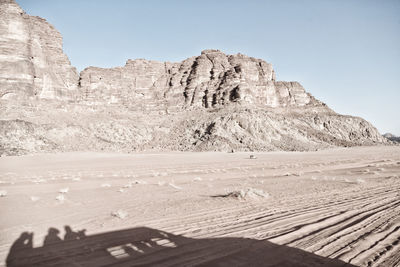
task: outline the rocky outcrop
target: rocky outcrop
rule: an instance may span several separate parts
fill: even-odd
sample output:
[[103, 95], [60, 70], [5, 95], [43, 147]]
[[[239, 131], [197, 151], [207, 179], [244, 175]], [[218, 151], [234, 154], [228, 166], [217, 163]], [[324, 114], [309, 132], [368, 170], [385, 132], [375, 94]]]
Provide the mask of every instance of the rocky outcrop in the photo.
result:
[[275, 81], [275, 74], [272, 65], [260, 59], [257, 59], [240, 54], [234, 55], [227, 55], [217, 50], [204, 50], [200, 56], [190, 58], [178, 63], [160, 62], [141, 59], [135, 60], [128, 60], [125, 66], [107, 69], [92, 67], [87, 68], [81, 73], [80, 84], [83, 100], [98, 104], [107, 103], [130, 105], [140, 105], [145, 108], [167, 109], [174, 108], [202, 107], [207, 108], [218, 107], [233, 103], [237, 103], [269, 107], [303, 106], [320, 104], [297, 82], [291, 82]]
[[340, 146], [377, 145], [387, 142], [372, 125], [361, 118], [336, 114], [323, 107], [305, 107], [279, 110], [275, 109], [249, 108], [233, 105], [224, 108], [208, 110], [200, 109], [192, 109], [172, 114], [158, 115], [143, 114], [143, 112], [133, 112], [127, 107], [102, 105], [89, 107], [72, 103], [55, 106], [45, 103], [39, 103], [33, 110], [24, 107], [12, 108], [1, 112], [3, 120], [0, 120], [0, 155], [16, 155], [28, 153], [63, 151], [115, 151], [122, 152], [145, 151], [232, 151], [274, 151], [278, 150], [291, 151], [308, 151]]
[[27, 153], [65, 151], [141, 151], [146, 150], [215, 151], [255, 151], [286, 150], [305, 151], [340, 146], [370, 145], [390, 143], [371, 124], [360, 118], [340, 115], [332, 111], [323, 103], [313, 97], [297, 82], [277, 81], [272, 65], [262, 60], [240, 54], [227, 55], [217, 50], [205, 50], [198, 56], [176, 63], [151, 61], [143, 59], [128, 60], [125, 66], [114, 68], [88, 67], [79, 76], [62, 50], [62, 36], [42, 18], [28, 16], [13, 0], [0, 0], [0, 155], [18, 155]]
[[44, 98], [70, 100], [76, 98], [78, 90], [78, 75], [75, 68], [72, 67], [67, 57], [63, 52], [62, 47], [62, 38], [59, 32], [51, 25], [41, 18], [27, 15], [13, 0], [0, 0], [0, 99], [19, 98]]
[[178, 63], [158, 62], [141, 59], [128, 61], [124, 67], [106, 69], [93, 67], [86, 68], [81, 74], [78, 83], [78, 75], [62, 50], [62, 38], [59, 32], [42, 18], [29, 16], [12, 0], [0, 0], [1, 8], [0, 34], [0, 95], [0, 99], [20, 98], [39, 98], [82, 101], [92, 104], [114, 104], [127, 106], [141, 110], [179, 110], [195, 107], [213, 108], [235, 103], [273, 107], [300, 106], [320, 104], [313, 97], [309, 95], [298, 82], [277, 82], [272, 65], [262, 60], [240, 54], [234, 55], [227, 55], [217, 50], [203, 50], [200, 56], [190, 58]]
[[390, 133], [387, 133], [383, 134], [383, 136], [384, 137], [389, 140], [395, 143], [400, 143], [400, 136], [396, 136]]

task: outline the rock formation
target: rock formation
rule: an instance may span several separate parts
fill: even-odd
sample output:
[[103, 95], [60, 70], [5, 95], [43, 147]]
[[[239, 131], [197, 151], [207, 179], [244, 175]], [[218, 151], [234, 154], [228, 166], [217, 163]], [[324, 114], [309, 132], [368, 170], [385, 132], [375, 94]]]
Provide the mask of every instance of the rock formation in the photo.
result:
[[384, 137], [389, 140], [396, 143], [400, 143], [400, 136], [396, 136], [390, 133], [387, 133], [383, 134], [383, 136]]
[[70, 100], [75, 99], [78, 86], [78, 75], [75, 68], [71, 66], [67, 56], [63, 53], [62, 46], [62, 38], [59, 32], [51, 25], [41, 18], [27, 15], [13, 0], [0, 0], [0, 84], [0, 99], [19, 98], [40, 98], [61, 99]]
[[95, 103], [119, 103], [126, 105], [141, 103], [148, 108], [167, 108], [177, 107], [181, 109], [192, 107], [198, 107], [211, 108], [223, 106], [233, 102], [244, 104], [268, 107], [278, 107], [315, 105], [320, 103], [307, 93], [298, 82], [275, 82], [275, 74], [272, 65], [260, 59], [257, 59], [240, 54], [234, 55], [227, 55], [217, 50], [204, 50], [200, 56], [187, 59], [179, 63], [159, 62], [141, 59], [135, 60], [128, 60], [124, 67], [107, 69], [92, 67], [86, 68], [81, 74], [80, 83], [83, 100]]
[[62, 50], [62, 36], [42, 18], [28, 16], [13, 0], [0, 0], [0, 155], [15, 155], [27, 153], [50, 151], [74, 151], [91, 150], [124, 151], [159, 150], [202, 151], [216, 150], [221, 151], [241, 150], [246, 151], [291, 150], [313, 150], [337, 146], [370, 145], [388, 143], [371, 124], [361, 118], [339, 115], [309, 94], [298, 82], [277, 81], [272, 65], [262, 60], [240, 54], [228, 56], [217, 50], [205, 50], [198, 56], [176, 63], [150, 61], [142, 59], [128, 60], [124, 67], [110, 68], [87, 67], [79, 76]]

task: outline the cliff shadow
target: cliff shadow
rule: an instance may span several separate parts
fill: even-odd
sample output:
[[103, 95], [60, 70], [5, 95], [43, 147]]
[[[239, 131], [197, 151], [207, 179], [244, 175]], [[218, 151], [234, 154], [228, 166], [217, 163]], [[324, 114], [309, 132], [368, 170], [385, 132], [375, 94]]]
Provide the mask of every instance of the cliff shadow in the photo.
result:
[[265, 240], [258, 240], [243, 238], [190, 238], [147, 227], [140, 227], [85, 236], [85, 231], [74, 232], [70, 227], [66, 225], [64, 239], [61, 238], [59, 229], [50, 227], [42, 247], [32, 247], [33, 233], [23, 232], [11, 247], [6, 261], [7, 267], [24, 266], [128, 266], [285, 266], [353, 266], [342, 261], [323, 257], [295, 248], [275, 244]]

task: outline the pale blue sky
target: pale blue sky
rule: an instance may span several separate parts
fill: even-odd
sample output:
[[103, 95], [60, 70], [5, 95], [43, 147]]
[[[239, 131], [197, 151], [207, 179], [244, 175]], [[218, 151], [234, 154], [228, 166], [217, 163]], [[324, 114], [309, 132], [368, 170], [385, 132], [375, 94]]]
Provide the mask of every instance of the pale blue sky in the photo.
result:
[[143, 58], [162, 61], [180, 61], [188, 57], [199, 55], [201, 50], [211, 48], [218, 49], [228, 54], [242, 53], [265, 60], [272, 63], [277, 73], [277, 80], [299, 81], [307, 90], [339, 113], [360, 116], [374, 124], [382, 133], [391, 132], [400, 136], [400, 0], [283, 0], [269, 1], [201, 0], [149, 0], [145, 1], [119, 0], [16, 0], [28, 14], [44, 17], [60, 31], [64, 39], [64, 49], [73, 64], [79, 71], [88, 66], [111, 67], [124, 65], [127, 59]]

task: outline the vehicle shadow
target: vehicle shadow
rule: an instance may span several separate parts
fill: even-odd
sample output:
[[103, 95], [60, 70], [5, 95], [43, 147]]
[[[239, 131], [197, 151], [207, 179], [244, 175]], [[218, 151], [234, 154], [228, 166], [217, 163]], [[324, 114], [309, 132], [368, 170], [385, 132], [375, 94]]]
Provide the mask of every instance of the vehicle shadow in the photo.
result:
[[34, 248], [32, 245], [33, 233], [23, 232], [11, 247], [6, 261], [7, 267], [24, 266], [131, 266], [285, 266], [353, 266], [342, 261], [323, 257], [295, 248], [274, 244], [268, 241], [243, 238], [190, 238], [145, 227], [140, 227], [86, 236], [84, 231], [74, 232], [70, 227], [66, 225], [64, 239], [59, 236], [60, 231], [55, 228], [50, 228], [42, 246]]

